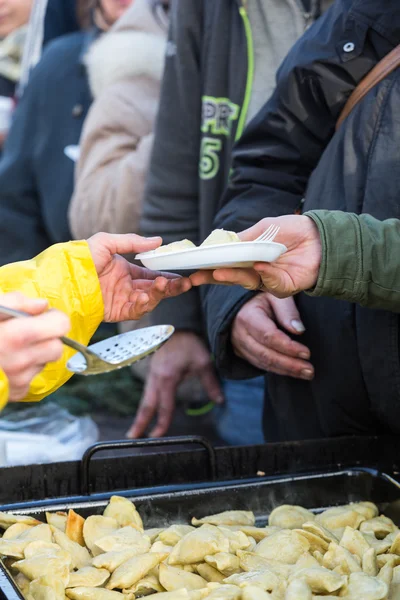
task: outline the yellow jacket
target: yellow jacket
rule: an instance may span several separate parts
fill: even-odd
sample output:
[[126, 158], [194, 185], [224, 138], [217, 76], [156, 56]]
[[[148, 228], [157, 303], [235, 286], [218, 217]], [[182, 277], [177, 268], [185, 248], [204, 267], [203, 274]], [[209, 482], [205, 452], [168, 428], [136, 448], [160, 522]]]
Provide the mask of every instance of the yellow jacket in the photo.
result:
[[[0, 268], [0, 294], [14, 291], [18, 291], [29, 297], [41, 297], [49, 300], [49, 306], [65, 312], [71, 318], [72, 328], [68, 336], [84, 344], [88, 343], [103, 319], [104, 309], [101, 291], [97, 275], [88, 245], [85, 241], [77, 241], [53, 246], [32, 260], [11, 264]], [[75, 351], [65, 346], [63, 358], [54, 363], [49, 363], [41, 373], [36, 376], [32, 382], [29, 393], [23, 401], [38, 401], [53, 392], [66, 382], [72, 375], [66, 368], [66, 363]], [[4, 408], [8, 398], [8, 382], [5, 373], [0, 370], [0, 409]]]

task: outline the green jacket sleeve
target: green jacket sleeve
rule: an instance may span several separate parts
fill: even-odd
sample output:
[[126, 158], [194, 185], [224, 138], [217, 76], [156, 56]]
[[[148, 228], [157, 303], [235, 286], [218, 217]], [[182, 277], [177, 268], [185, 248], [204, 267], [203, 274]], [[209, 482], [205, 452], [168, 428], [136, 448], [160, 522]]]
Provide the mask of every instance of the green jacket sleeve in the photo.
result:
[[394, 219], [380, 221], [367, 214], [358, 215], [336, 211], [316, 211], [305, 212], [316, 224], [320, 232], [322, 244], [322, 260], [317, 284], [310, 294], [314, 296], [329, 296], [356, 303], [371, 308], [400, 312], [400, 220]]

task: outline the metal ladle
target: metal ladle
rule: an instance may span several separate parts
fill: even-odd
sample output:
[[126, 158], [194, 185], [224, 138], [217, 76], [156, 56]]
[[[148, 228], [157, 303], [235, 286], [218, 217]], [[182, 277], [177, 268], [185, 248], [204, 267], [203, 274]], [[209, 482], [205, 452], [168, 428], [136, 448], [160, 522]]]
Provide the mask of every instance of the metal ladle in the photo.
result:
[[[65, 336], [60, 337], [62, 343], [79, 352], [67, 362], [67, 367], [71, 372], [83, 375], [92, 375], [104, 373], [123, 368], [141, 360], [157, 350], [170, 338], [175, 328], [171, 325], [161, 325], [136, 330], [111, 337], [88, 347]], [[0, 305], [0, 313], [13, 318], [32, 317], [30, 314]]]

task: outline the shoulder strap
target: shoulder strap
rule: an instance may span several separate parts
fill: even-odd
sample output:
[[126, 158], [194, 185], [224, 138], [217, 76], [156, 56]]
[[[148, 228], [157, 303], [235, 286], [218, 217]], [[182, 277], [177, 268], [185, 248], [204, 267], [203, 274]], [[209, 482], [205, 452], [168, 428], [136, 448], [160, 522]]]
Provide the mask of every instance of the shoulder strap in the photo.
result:
[[349, 115], [357, 104], [362, 101], [369, 91], [382, 81], [400, 65], [400, 45], [395, 48], [378, 63], [367, 75], [360, 83], [353, 92], [349, 98], [336, 124], [336, 131], [340, 127], [343, 122]]

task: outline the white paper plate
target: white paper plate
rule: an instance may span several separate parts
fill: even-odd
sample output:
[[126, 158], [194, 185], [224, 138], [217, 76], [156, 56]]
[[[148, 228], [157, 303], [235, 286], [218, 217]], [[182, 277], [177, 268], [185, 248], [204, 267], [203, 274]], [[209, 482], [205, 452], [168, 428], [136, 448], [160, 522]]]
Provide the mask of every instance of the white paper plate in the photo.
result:
[[238, 242], [234, 243], [213, 245], [165, 253], [161, 253], [154, 251], [139, 254], [135, 257], [142, 262], [145, 267], [154, 270], [167, 271], [212, 269], [225, 267], [236, 268], [243, 268], [250, 267], [256, 262], [273, 262], [288, 250], [285, 245], [273, 242]]

